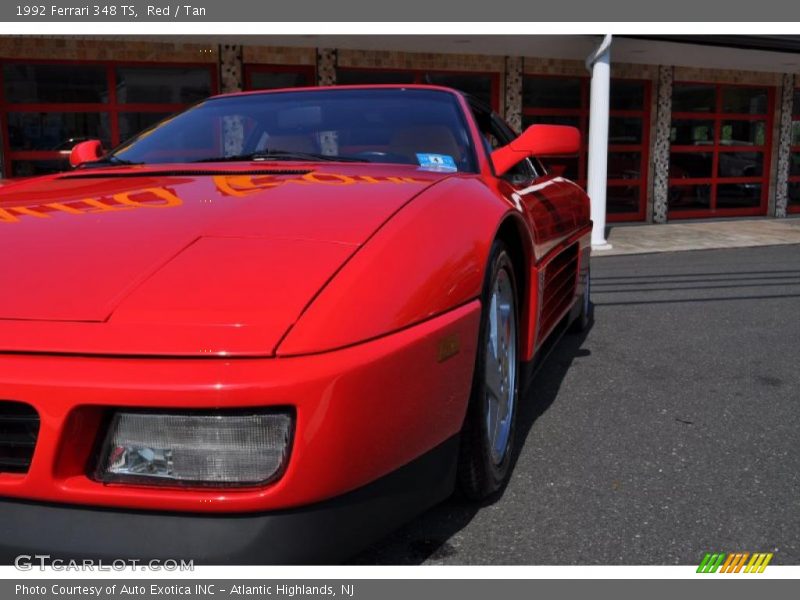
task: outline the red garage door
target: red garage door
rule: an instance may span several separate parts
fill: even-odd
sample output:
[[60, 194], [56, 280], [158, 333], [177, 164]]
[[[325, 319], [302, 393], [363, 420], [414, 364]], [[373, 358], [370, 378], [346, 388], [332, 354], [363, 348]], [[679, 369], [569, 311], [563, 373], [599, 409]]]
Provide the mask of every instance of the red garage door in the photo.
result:
[[794, 96], [792, 118], [790, 164], [788, 194], [788, 211], [791, 213], [800, 213], [800, 89], [795, 89]]
[[[611, 81], [610, 100], [609, 143], [607, 195], [607, 217], [610, 222], [645, 220], [646, 215], [647, 182], [650, 124], [650, 81], [615, 79]], [[587, 175], [588, 123], [589, 119], [589, 78], [580, 77], [526, 75], [524, 79], [523, 106], [523, 123], [525, 127], [537, 123], [545, 123], [571, 125], [580, 129], [583, 142], [579, 157], [572, 159], [547, 160], [547, 166], [552, 170], [563, 171], [564, 175], [585, 187]]]
[[154, 123], [196, 101], [215, 93], [217, 88], [215, 65], [95, 62], [17, 61], [8, 60], [0, 62], [0, 124], [4, 154], [3, 174], [16, 177], [47, 173], [65, 169], [70, 148], [79, 140], [99, 138], [107, 149], [113, 147]]
[[705, 217], [765, 215], [767, 210], [774, 97], [774, 88], [750, 86], [676, 82], [673, 87], [669, 184], [669, 219]]

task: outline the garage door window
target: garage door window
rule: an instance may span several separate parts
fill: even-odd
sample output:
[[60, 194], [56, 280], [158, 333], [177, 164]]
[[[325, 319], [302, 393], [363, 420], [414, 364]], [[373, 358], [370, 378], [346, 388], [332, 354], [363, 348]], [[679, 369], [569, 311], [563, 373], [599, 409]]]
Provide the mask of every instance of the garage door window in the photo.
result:
[[[648, 81], [613, 79], [611, 83], [610, 102], [607, 208], [609, 221], [629, 221], [644, 220], [646, 195], [650, 116], [650, 85]], [[582, 145], [578, 157], [543, 160], [550, 171], [560, 173], [585, 187], [588, 167], [589, 79], [582, 77], [525, 76], [523, 92], [523, 123], [525, 127], [537, 123], [557, 124], [575, 126], [581, 131]]]
[[669, 180], [669, 218], [684, 218], [714, 216], [741, 216], [766, 214], [767, 204], [772, 117], [773, 88], [698, 83], [676, 83], [673, 88]]
[[792, 118], [790, 163], [788, 193], [788, 211], [791, 213], [800, 213], [800, 89], [795, 89], [794, 96]]
[[62, 63], [5, 61], [0, 66], [0, 125], [4, 149], [3, 175], [7, 177], [20, 177], [54, 172], [67, 169], [69, 151], [76, 142], [93, 138], [100, 139], [106, 148], [111, 148], [160, 120], [213, 93], [216, 89], [216, 75], [212, 65], [166, 65], [103, 63]]

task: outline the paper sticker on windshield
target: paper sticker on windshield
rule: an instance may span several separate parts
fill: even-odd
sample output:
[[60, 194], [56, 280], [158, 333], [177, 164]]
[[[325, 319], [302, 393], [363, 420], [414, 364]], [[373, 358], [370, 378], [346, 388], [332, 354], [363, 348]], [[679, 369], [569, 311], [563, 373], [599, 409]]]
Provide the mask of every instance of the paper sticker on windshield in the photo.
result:
[[426, 169], [452, 172], [457, 170], [457, 166], [452, 156], [441, 154], [417, 153], [416, 156], [421, 167]]

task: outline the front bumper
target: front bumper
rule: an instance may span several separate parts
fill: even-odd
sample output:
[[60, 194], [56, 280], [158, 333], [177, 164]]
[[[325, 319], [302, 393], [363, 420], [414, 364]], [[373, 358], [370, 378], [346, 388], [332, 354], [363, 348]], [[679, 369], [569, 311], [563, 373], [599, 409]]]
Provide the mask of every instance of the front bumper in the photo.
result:
[[[328, 353], [292, 358], [258, 359], [231, 358], [183, 359], [17, 355], [0, 355], [0, 398], [31, 404], [40, 414], [40, 430], [30, 469], [26, 474], [0, 473], [0, 498], [123, 509], [201, 513], [255, 513], [296, 508], [325, 501], [364, 486], [410, 462], [457, 434], [463, 421], [471, 385], [480, 308], [478, 300], [387, 337]], [[99, 483], [90, 477], [98, 437], [103, 431], [104, 416], [113, 408], [227, 409], [271, 406], [294, 407], [296, 418], [293, 446], [286, 471], [278, 481], [261, 487], [234, 489], [182, 489]], [[459, 351], [441, 354], [443, 344]]]
[[98, 559], [107, 564], [120, 559], [137, 559], [143, 561], [158, 559], [192, 560], [197, 564], [327, 564], [341, 562], [420, 512], [447, 497], [454, 488], [459, 439], [453, 437], [418, 459], [390, 474], [359, 489], [334, 499], [297, 509], [244, 515], [175, 514], [102, 509], [13, 501], [0, 501], [0, 564], [13, 564], [17, 556], [49, 555], [49, 560]]

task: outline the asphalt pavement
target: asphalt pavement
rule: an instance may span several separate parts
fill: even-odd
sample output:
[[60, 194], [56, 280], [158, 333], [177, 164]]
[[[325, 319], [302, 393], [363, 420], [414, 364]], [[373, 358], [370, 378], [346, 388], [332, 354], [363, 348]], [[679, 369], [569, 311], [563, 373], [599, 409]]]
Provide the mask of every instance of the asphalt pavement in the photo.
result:
[[511, 482], [496, 502], [478, 507], [456, 497], [434, 508], [353, 559], [357, 564], [697, 564], [706, 551], [774, 552], [773, 564], [800, 564], [800, 245], [592, 258], [595, 322], [586, 334], [564, 336], [528, 386], [521, 406], [515, 464]]

